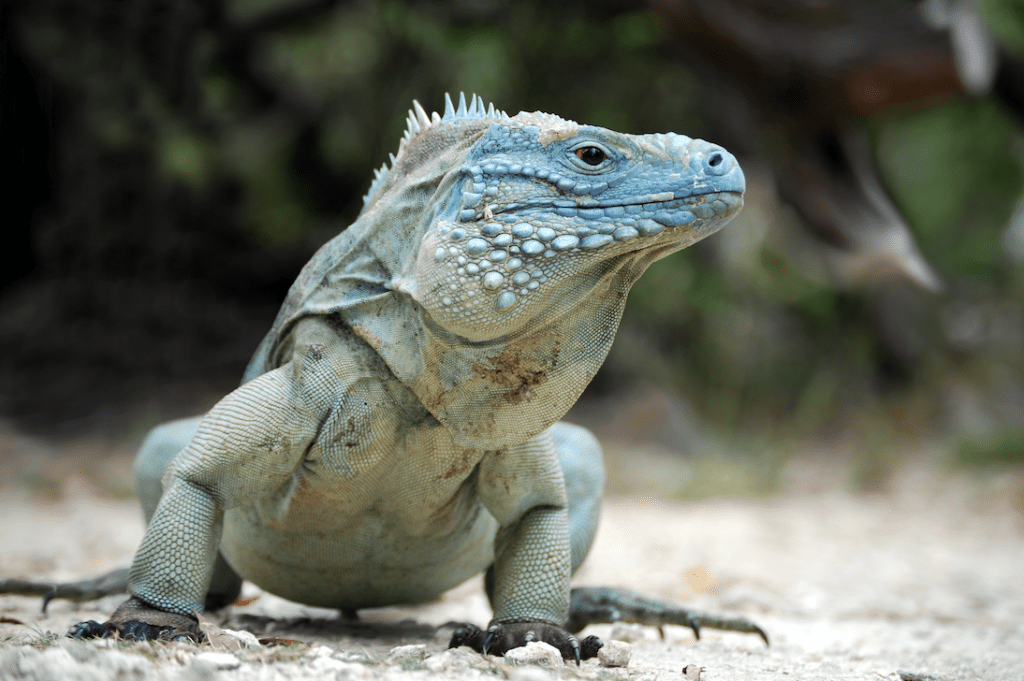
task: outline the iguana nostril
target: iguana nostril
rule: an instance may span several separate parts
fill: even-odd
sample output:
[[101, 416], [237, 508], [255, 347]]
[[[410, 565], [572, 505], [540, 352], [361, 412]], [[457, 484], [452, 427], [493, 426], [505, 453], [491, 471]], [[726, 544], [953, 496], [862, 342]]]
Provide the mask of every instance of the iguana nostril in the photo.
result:
[[736, 165], [731, 155], [722, 150], [714, 150], [707, 154], [703, 162], [704, 172], [709, 175], [725, 175]]

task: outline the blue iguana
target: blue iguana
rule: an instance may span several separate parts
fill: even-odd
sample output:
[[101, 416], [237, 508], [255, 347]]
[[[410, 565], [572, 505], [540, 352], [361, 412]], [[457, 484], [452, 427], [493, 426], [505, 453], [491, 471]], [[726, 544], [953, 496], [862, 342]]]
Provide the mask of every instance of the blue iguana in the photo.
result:
[[537, 112], [508, 116], [474, 96], [455, 105], [446, 95], [445, 113], [428, 115], [415, 101], [399, 151], [377, 172], [357, 221], [319, 250], [294, 282], [274, 324], [248, 366], [242, 385], [204, 416], [160, 425], [144, 441], [134, 469], [148, 527], [130, 571], [129, 598], [105, 624], [77, 624], [71, 634], [149, 638], [197, 631], [195, 612], [233, 602], [244, 578], [291, 601], [354, 612], [360, 608], [419, 602], [433, 598], [484, 570], [495, 617], [486, 632], [470, 625], [455, 632], [452, 642], [497, 654], [534, 639], [550, 642], [568, 659], [593, 656], [602, 643], [593, 636], [579, 642], [570, 632], [596, 621], [672, 622], [765, 634], [746, 619], [717, 617], [666, 606], [614, 589], [569, 589], [570, 578], [586, 557], [596, 530], [604, 478], [600, 446], [587, 430], [560, 421], [595, 374], [610, 348], [630, 287], [652, 262], [714, 233], [740, 209], [746, 181], [734, 157], [718, 145], [676, 134], [626, 135]]

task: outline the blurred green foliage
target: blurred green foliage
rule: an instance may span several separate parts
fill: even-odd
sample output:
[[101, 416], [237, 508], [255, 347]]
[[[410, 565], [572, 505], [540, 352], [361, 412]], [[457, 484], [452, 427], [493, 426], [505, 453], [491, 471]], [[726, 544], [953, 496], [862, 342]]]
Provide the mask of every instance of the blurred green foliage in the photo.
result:
[[982, 466], [997, 466], [1009, 464], [1024, 464], [1024, 430], [1007, 430], [991, 433], [986, 435], [961, 440], [956, 450], [959, 461], [966, 464]]
[[1018, 0], [980, 0], [979, 4], [986, 19], [990, 29], [998, 35], [1002, 45], [1020, 55], [1024, 55], [1024, 5]]
[[991, 276], [1006, 269], [1006, 261], [1000, 243], [1022, 184], [1021, 160], [1014, 158], [1013, 151], [1023, 152], [1020, 124], [991, 100], [963, 100], [896, 115], [878, 123], [878, 153], [882, 168], [906, 218], [914, 226], [926, 257], [948, 276]]

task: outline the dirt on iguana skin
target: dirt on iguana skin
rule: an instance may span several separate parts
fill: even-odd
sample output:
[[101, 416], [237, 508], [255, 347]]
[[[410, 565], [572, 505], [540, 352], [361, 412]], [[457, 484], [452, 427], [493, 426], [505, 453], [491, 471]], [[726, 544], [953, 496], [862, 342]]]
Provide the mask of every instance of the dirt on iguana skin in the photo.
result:
[[[222, 652], [231, 658], [202, 656], [211, 649], [178, 644], [72, 643], [53, 639], [78, 620], [105, 618], [122, 597], [110, 597], [93, 604], [52, 603], [48, 617], [39, 616], [39, 599], [0, 595], [0, 678], [102, 678], [118, 672], [137, 679], [212, 678], [210, 670], [229, 662], [216, 678], [393, 679], [427, 679], [441, 669], [445, 678], [479, 678], [511, 673], [513, 678], [683, 679], [683, 667], [703, 668], [703, 681], [823, 679], [865, 680], [913, 678], [1020, 681], [1024, 673], [1024, 472], [955, 477], [926, 468], [910, 468], [894, 476], [886, 494], [849, 494], [809, 461], [793, 463], [781, 495], [759, 500], [737, 498], [685, 503], [648, 496], [613, 497], [606, 503], [596, 544], [575, 583], [626, 586], [703, 610], [746, 615], [765, 627], [773, 643], [769, 649], [755, 636], [705, 630], [699, 643], [686, 628], [668, 626], [662, 640], [654, 627], [601, 625], [585, 632], [633, 642], [632, 661], [626, 670], [604, 669], [592, 661], [576, 669], [510, 671], [501, 661], [466, 655], [442, 657], [450, 627], [434, 635], [420, 625], [462, 621], [485, 624], [490, 614], [479, 578], [426, 605], [361, 612], [359, 624], [337, 619], [337, 613], [288, 603], [247, 585], [243, 597], [256, 600], [231, 609], [228, 627], [248, 629], [279, 644], [264, 649]], [[111, 499], [88, 478], [74, 472], [39, 493], [13, 483], [19, 476], [4, 473], [0, 490], [0, 575], [73, 579], [127, 564], [142, 534], [140, 515], [131, 499]], [[388, 663], [389, 650], [404, 644], [425, 644], [427, 659]], [[610, 456], [641, 456], [632, 448], [611, 446]]]

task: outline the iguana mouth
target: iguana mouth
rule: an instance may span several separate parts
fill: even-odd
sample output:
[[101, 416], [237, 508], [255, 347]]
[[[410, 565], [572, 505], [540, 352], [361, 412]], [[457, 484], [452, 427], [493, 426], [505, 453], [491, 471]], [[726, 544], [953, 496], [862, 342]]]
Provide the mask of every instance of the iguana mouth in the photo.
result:
[[[604, 204], [591, 200], [584, 205], [573, 200], [557, 200], [539, 204], [507, 204], [490, 213], [495, 220], [507, 223], [512, 215], [523, 221], [511, 226], [512, 236], [529, 240], [522, 244], [526, 253], [532, 255], [547, 250], [548, 245], [556, 251], [574, 248], [593, 249], [616, 243], [624, 243], [640, 237], [658, 236], [667, 228], [672, 229], [698, 223], [698, 232], [719, 223], [737, 212], [742, 205], [742, 192], [725, 191], [677, 197], [670, 191]], [[530, 236], [535, 243], [529, 244]]]

